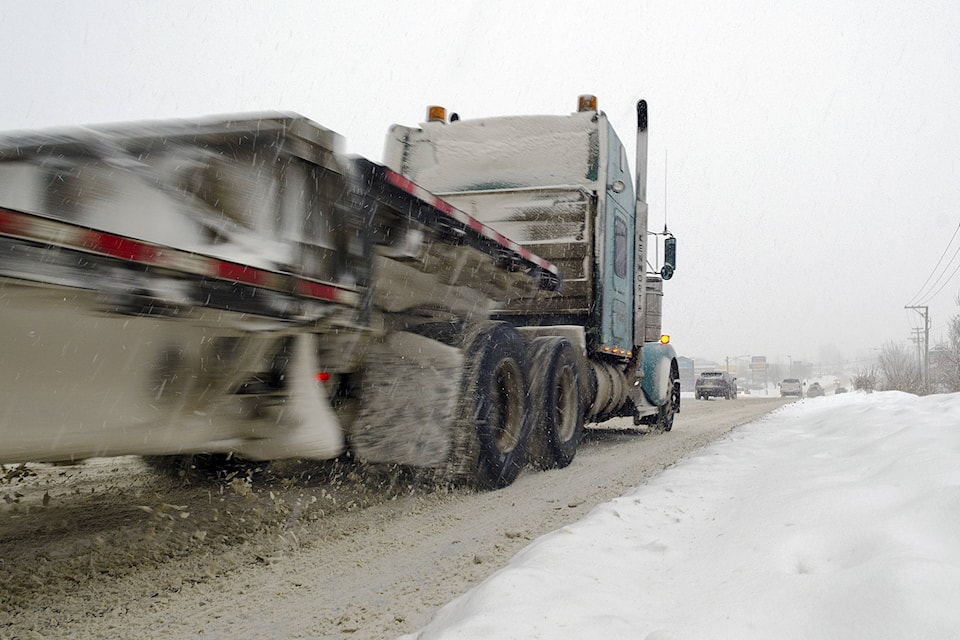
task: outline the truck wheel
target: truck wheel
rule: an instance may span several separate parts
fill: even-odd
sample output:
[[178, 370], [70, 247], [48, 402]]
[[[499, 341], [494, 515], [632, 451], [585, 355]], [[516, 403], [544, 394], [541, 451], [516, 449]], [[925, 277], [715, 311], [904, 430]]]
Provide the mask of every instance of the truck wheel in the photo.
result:
[[675, 413], [672, 406], [672, 399], [671, 402], [659, 408], [659, 412], [657, 417], [656, 428], [661, 431], [666, 432], [670, 432], [672, 429]]
[[527, 378], [524, 363], [524, 343], [517, 330], [507, 324], [497, 323], [487, 327], [476, 336], [467, 349], [460, 408], [460, 419], [473, 427], [470, 431], [478, 444], [475, 473], [477, 484], [482, 488], [503, 488], [515, 480], [526, 461], [526, 447], [531, 425], [528, 407]]
[[543, 337], [532, 340], [526, 351], [527, 361], [530, 373], [530, 400], [533, 417], [528, 451], [531, 463], [539, 469], [560, 468], [568, 466], [573, 460], [583, 433], [584, 419], [584, 404], [581, 392], [581, 373], [577, 351], [567, 339], [555, 337]]
[[664, 432], [669, 432], [672, 430], [675, 414], [678, 408], [680, 399], [680, 387], [677, 374], [671, 369], [670, 380], [670, 386], [671, 390], [668, 401], [659, 408], [659, 412], [657, 418], [656, 428]]

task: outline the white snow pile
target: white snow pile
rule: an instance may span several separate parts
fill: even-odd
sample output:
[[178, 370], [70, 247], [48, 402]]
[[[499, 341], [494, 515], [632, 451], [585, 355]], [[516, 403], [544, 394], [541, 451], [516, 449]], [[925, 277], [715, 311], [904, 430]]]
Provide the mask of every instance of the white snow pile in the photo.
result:
[[896, 392], [821, 397], [789, 405], [761, 420], [742, 427], [625, 496], [595, 508], [585, 519], [534, 541], [499, 572], [440, 611], [426, 628], [406, 638], [626, 638], [647, 640], [813, 638], [960, 638], [960, 394], [919, 397]]

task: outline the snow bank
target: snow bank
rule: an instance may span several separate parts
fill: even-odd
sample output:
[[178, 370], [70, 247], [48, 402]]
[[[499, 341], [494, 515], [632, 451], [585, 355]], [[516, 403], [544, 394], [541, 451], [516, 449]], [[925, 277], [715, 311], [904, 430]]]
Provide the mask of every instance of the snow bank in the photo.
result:
[[424, 630], [407, 638], [646, 638], [650, 640], [721, 638], [955, 638], [960, 622], [960, 393], [921, 398], [897, 392], [871, 394], [853, 393], [801, 401], [737, 430], [627, 495], [594, 509], [584, 520], [538, 539], [514, 558], [507, 567], [441, 610]]

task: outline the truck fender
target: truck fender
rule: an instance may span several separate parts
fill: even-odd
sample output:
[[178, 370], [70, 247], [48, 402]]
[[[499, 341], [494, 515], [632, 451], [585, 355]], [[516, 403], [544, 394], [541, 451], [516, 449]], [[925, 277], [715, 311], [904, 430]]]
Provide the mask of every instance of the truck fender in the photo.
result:
[[643, 344], [642, 351], [642, 389], [647, 399], [653, 404], [660, 407], [667, 403], [673, 390], [671, 382], [671, 369], [677, 366], [676, 361], [677, 355], [672, 345], [658, 342], [652, 342]]

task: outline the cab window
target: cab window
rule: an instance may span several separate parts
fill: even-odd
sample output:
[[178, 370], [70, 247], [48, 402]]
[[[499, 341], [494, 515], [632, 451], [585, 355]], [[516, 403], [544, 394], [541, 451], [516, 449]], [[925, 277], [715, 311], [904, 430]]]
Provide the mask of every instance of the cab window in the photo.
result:
[[614, 268], [616, 276], [622, 278], [627, 276], [627, 226], [625, 221], [619, 216], [615, 218], [614, 225]]

